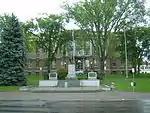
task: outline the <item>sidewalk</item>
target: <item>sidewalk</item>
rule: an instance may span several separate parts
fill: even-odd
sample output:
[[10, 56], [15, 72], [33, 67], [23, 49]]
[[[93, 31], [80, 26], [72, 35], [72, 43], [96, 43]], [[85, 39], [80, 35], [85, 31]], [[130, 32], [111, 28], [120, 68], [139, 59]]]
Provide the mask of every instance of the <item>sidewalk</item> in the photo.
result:
[[31, 92], [36, 93], [81, 93], [79, 92], [83, 93], [87, 93], [90, 92], [88, 93], [93, 92], [99, 92], [103, 91], [99, 88], [101, 87], [71, 87], [67, 88], [55, 87], [39, 87], [31, 89], [30, 90]]

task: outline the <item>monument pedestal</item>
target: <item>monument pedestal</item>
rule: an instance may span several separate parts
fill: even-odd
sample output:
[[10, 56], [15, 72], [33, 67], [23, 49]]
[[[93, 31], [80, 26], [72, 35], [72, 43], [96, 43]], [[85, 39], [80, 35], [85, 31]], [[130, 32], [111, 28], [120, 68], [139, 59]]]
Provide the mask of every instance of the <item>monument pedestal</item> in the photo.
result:
[[68, 67], [68, 72], [67, 79], [76, 79], [75, 66], [75, 64], [69, 64]]

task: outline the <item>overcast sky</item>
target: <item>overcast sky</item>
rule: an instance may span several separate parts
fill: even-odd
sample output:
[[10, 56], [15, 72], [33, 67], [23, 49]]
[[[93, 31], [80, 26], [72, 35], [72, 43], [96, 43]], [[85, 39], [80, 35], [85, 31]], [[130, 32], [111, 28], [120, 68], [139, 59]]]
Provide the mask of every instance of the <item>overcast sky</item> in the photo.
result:
[[65, 1], [70, 2], [68, 3], [72, 3], [77, 1], [79, 0], [1, 0], [0, 3], [0, 13], [12, 13], [12, 12], [22, 21], [24, 21], [36, 16], [40, 13], [58, 14], [59, 14], [63, 11], [60, 7], [61, 4]]
[[[0, 14], [5, 13], [14, 13], [21, 21], [25, 21], [31, 19], [32, 17], [36, 17], [38, 14], [43, 13], [55, 14], [59, 14], [64, 11], [60, 8], [60, 5], [65, 1], [69, 2], [71, 4], [76, 2], [80, 0], [1, 0], [0, 3]], [[150, 0], [147, 0], [146, 7], [149, 8], [150, 8]]]

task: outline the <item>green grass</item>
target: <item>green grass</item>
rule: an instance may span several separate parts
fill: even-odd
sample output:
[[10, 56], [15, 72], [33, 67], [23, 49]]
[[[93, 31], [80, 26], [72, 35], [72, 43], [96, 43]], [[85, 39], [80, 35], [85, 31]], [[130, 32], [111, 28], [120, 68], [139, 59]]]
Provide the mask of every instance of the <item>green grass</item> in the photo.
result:
[[18, 91], [19, 90], [19, 86], [0, 86], [0, 91]]
[[27, 78], [28, 82], [27, 80], [27, 85], [32, 86], [37, 86], [39, 82], [39, 80], [40, 80], [44, 79], [42, 78], [38, 75], [28, 75]]
[[[115, 82], [116, 90], [121, 91], [133, 91], [133, 86], [132, 88], [130, 84], [132, 80], [132, 75], [129, 75], [129, 78], [127, 79], [126, 80], [124, 75], [109, 75], [105, 77], [104, 84], [108, 84], [108, 86], [111, 82]], [[135, 80], [136, 84], [135, 91], [142, 92], [150, 92], [150, 86], [149, 88], [150, 80], [150, 75], [146, 75], [146, 74], [144, 75], [137, 75], [135, 76]]]
[[[104, 84], [110, 85], [111, 82], [115, 82], [116, 90], [121, 91], [131, 91], [133, 90], [130, 84], [132, 80], [132, 75], [129, 75], [129, 79], [125, 79], [125, 76], [123, 75], [109, 75], [105, 76], [105, 79], [103, 83]], [[141, 75], [137, 75], [135, 76], [136, 86], [135, 91], [142, 92], [150, 92], [150, 86], [149, 88], [150, 80], [150, 74], [139, 74]], [[27, 80], [27, 85], [32, 86], [37, 86], [40, 79], [44, 79], [42, 78], [38, 75], [28, 75], [27, 78], [28, 82]], [[19, 90], [19, 86], [0, 86], [0, 91], [17, 91]], [[77, 75], [77, 78], [80, 79], [87, 79], [87, 75]]]
[[[27, 77], [27, 85], [30, 86], [37, 86], [40, 79], [44, 79], [42, 78], [38, 75], [29, 75], [25, 77]], [[20, 87], [21, 86], [0, 86], [0, 91], [18, 91]]]

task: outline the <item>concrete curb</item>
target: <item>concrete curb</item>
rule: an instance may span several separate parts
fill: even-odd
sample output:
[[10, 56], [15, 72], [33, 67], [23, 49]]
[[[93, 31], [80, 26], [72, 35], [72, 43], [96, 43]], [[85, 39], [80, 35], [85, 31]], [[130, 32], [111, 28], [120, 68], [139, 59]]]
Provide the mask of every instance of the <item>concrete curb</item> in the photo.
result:
[[40, 91], [31, 91], [29, 92], [36, 93], [91, 93], [102, 92], [102, 90], [88, 90], [80, 91], [82, 90], [70, 91], [62, 91], [56, 90], [50, 91], [46, 90], [42, 90]]
[[92, 88], [84, 88], [86, 89], [82, 88], [84, 89], [80, 88], [45, 88], [47, 89], [41, 88], [42, 89], [38, 88], [40, 89], [36, 88], [34, 89], [30, 89], [29, 92], [36, 93], [92, 93], [96, 92], [100, 92], [104, 91], [99, 88], [94, 89]]

